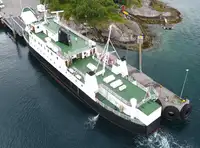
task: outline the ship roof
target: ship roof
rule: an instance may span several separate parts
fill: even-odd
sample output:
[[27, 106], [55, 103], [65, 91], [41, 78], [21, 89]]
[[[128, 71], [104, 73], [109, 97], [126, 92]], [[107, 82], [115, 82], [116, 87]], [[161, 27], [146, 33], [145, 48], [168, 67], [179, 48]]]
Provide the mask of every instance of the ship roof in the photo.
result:
[[[117, 75], [107, 68], [105, 68], [105, 72], [104, 76], [101, 75], [97, 76], [97, 80], [99, 85], [103, 84], [104, 85], [113, 92], [115, 93], [123, 99], [127, 101], [128, 102], [130, 102], [131, 99], [134, 98], [138, 101], [136, 102], [141, 102], [145, 97], [146, 93], [144, 90], [137, 86], [132, 83], [125, 78], [121, 77], [121, 75], [119, 74]], [[86, 66], [90, 63], [96, 66], [98, 65], [98, 62], [91, 57], [87, 57], [87, 58], [74, 61], [72, 67], [79, 70], [80, 71], [84, 74], [86, 74], [86, 73], [91, 70]], [[160, 107], [155, 101], [150, 100], [140, 106], [139, 109], [140, 110], [147, 115], [151, 114], [154, 111]], [[126, 85], [126, 89], [120, 91], [119, 88], [120, 87], [114, 88], [110, 86], [111, 82], [110, 83], [106, 83], [102, 80], [105, 80], [103, 79], [109, 76], [110, 75], [114, 75], [116, 81], [117, 79], [120, 80], [121, 80], [124, 85]], [[97, 72], [103, 69], [101, 63], [98, 67]], [[153, 93], [152, 91], [151, 93]]]
[[[81, 37], [77, 35], [73, 32], [69, 30], [68, 31], [69, 36], [70, 34], [71, 43], [72, 43], [71, 45], [67, 45], [62, 43], [58, 41], [54, 42], [56, 41], [51, 40], [52, 42], [60, 48], [63, 53], [69, 55], [69, 56], [72, 55], [82, 52], [89, 49], [89, 47], [88, 40], [86, 40]], [[58, 31], [61, 26], [55, 22], [54, 22], [53, 18], [49, 18], [48, 21], [50, 23], [44, 24], [44, 26], [47, 30], [52, 32], [54, 34], [58, 33]], [[45, 38], [49, 36], [43, 32], [38, 32], [40, 33], [35, 33], [35, 35], [39, 37], [41, 39], [45, 41]]]

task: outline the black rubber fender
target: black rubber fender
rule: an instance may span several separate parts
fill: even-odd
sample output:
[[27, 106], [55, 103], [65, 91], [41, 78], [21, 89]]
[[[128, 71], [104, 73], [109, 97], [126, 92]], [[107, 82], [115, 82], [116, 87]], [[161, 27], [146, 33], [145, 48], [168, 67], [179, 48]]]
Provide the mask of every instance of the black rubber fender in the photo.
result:
[[180, 113], [178, 109], [176, 107], [172, 106], [168, 106], [164, 108], [162, 115], [165, 119], [170, 120], [175, 120], [179, 119], [180, 115]]
[[180, 116], [181, 119], [184, 120], [188, 119], [188, 118], [192, 111], [192, 105], [190, 104], [185, 104], [183, 108], [181, 109]]

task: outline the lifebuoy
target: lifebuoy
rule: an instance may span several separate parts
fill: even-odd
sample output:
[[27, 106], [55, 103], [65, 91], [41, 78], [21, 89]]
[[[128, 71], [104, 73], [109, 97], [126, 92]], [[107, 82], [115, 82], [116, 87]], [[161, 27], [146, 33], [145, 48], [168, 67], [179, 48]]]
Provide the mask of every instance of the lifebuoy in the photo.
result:
[[164, 110], [162, 114], [165, 119], [170, 120], [175, 120], [179, 118], [180, 117], [180, 113], [178, 109], [176, 107], [172, 106], [166, 106], [168, 107], [164, 108]]
[[189, 116], [192, 110], [192, 105], [190, 104], [185, 104], [183, 108], [182, 108], [180, 113], [180, 117], [182, 120], [186, 120]]

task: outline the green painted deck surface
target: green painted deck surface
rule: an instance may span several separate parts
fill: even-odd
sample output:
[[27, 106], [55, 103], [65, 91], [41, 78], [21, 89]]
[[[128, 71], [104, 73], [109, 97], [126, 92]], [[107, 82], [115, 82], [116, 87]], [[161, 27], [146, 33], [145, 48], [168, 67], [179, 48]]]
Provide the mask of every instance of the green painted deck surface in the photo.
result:
[[56, 22], [54, 22], [53, 18], [52, 18], [48, 19], [48, 21], [49, 23], [43, 25], [47, 28], [47, 29], [53, 33], [58, 33], [58, 31], [60, 27]]
[[[116, 75], [113, 73], [108, 69], [106, 69], [104, 76], [100, 75], [101, 76], [97, 76], [97, 80], [99, 84], [103, 84], [102, 83], [108, 87], [108, 88], [112, 90], [124, 99], [128, 101], [130, 101], [131, 98], [134, 98], [138, 100], [139, 103], [142, 99], [144, 99], [146, 92], [141, 89], [119, 75]], [[97, 62], [93, 59], [91, 58], [93, 57], [89, 57], [84, 59], [78, 60], [77, 60], [73, 63], [72, 68], [73, 66], [78, 69], [85, 74], [86, 72], [91, 71], [87, 68], [87, 64], [90, 63], [91, 63], [96, 66], [97, 66]], [[128, 87], [120, 92], [117, 86], [117, 88], [112, 88], [110, 85], [111, 82], [107, 84], [104, 81], [103, 83], [103, 79], [111, 74], [115, 76], [115, 80], [114, 81], [118, 79], [121, 79], [123, 83], [124, 84]], [[160, 107], [156, 102], [152, 101], [151, 101], [146, 102], [146, 103], [139, 107], [139, 109], [147, 115], [151, 114], [154, 111]], [[102, 69], [102, 65], [99, 65], [97, 72], [101, 70]]]
[[[71, 45], [69, 45], [69, 46], [57, 41], [58, 42], [54, 42], [52, 39], [52, 42], [56, 44], [61, 49], [63, 53], [70, 54], [68, 55], [75, 53], [79, 53], [89, 48], [88, 44], [87, 43], [86, 45], [87, 41], [73, 33], [74, 32], [69, 31], [71, 41]], [[59, 32], [58, 31], [60, 27], [58, 24], [53, 21], [53, 19], [48, 19], [49, 23], [44, 25], [48, 30], [55, 34]], [[41, 32], [37, 33], [35, 33], [37, 36], [43, 40], [48, 36], [45, 33]]]
[[147, 115], [149, 115], [153, 112], [160, 107], [161, 107], [159, 104], [151, 100], [149, 100], [149, 101], [140, 106], [139, 109], [141, 111]]
[[40, 33], [35, 33], [35, 35], [44, 41], [46, 40], [44, 39], [48, 36], [42, 32], [38, 32]]
[[[116, 93], [123, 98], [128, 101], [130, 101], [131, 98], [134, 98], [140, 101], [144, 98], [146, 93], [144, 91], [127, 80], [123, 78], [119, 75], [116, 75], [106, 68], [106, 70], [104, 76], [101, 75], [97, 76], [98, 83], [100, 84], [104, 83], [103, 84], [112, 90]], [[90, 57], [88, 57], [88, 58], [80, 60], [75, 61], [73, 64], [77, 69], [81, 70], [84, 74], [90, 70], [87, 68], [87, 64], [90, 63], [91, 63], [96, 66], [97, 66], [98, 63], [93, 59]], [[106, 77], [110, 75], [114, 75], [115, 76], [115, 80], [114, 81], [118, 79], [121, 79], [123, 83], [124, 84], [128, 87], [120, 92], [117, 86], [117, 88], [112, 88], [110, 85], [111, 82], [107, 84], [102, 80]], [[102, 65], [98, 68], [97, 72], [101, 70], [102, 69]]]

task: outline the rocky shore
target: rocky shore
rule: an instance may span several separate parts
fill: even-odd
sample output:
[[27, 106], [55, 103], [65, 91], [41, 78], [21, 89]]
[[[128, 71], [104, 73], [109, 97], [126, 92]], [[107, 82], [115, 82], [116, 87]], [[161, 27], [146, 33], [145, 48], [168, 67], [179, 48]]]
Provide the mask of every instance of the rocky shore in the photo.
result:
[[[142, 0], [142, 7], [138, 8], [133, 6], [125, 10], [129, 13], [129, 16], [128, 16], [124, 14], [120, 14], [126, 19], [125, 23], [112, 23], [114, 24], [114, 28], [112, 30], [112, 36], [111, 34], [112, 41], [116, 47], [118, 47], [130, 50], [135, 50], [138, 45], [137, 44], [137, 35], [144, 35], [144, 38], [143, 49], [147, 49], [153, 46], [153, 42], [155, 35], [156, 34], [152, 34], [151, 30], [148, 26], [148, 24], [163, 24], [164, 22], [164, 17], [169, 21], [167, 22], [173, 24], [178, 23], [182, 20], [181, 15], [179, 11], [159, 1], [155, 0]], [[80, 24], [71, 19], [65, 23], [71, 27], [81, 33], [94, 40], [98, 42], [104, 43], [107, 39], [108, 35], [108, 31], [107, 27], [101, 29], [93, 27], [93, 28], [89, 27], [85, 24]]]

